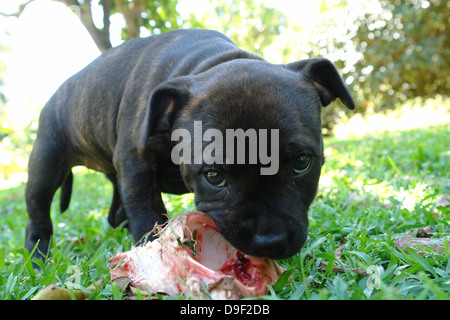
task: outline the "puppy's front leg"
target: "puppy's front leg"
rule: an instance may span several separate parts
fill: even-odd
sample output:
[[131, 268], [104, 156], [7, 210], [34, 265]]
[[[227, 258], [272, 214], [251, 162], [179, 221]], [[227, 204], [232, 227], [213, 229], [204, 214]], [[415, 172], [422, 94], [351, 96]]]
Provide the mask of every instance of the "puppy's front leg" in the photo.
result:
[[167, 221], [166, 210], [161, 195], [161, 191], [158, 182], [156, 168], [150, 164], [154, 161], [144, 161], [139, 155], [127, 154], [126, 157], [115, 160], [115, 165], [117, 172], [117, 177], [120, 191], [123, 203], [128, 219], [129, 228], [136, 242], [139, 242], [144, 235], [153, 229], [155, 223], [162, 224]]

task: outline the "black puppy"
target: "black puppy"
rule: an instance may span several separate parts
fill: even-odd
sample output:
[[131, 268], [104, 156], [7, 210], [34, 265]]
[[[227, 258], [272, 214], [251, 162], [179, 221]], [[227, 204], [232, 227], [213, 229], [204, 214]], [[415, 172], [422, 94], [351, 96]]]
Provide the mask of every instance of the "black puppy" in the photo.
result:
[[[50, 206], [55, 192], [61, 185], [61, 211], [68, 208], [73, 178], [71, 168], [79, 164], [104, 173], [114, 185], [114, 193], [108, 220], [113, 227], [128, 219], [128, 226], [136, 241], [153, 228], [155, 223], [164, 224], [166, 210], [161, 198], [161, 192], [180, 194], [194, 191], [197, 209], [206, 213], [215, 221], [221, 233], [234, 247], [250, 255], [274, 258], [286, 258], [296, 253], [306, 241], [308, 225], [307, 211], [316, 194], [323, 158], [323, 146], [321, 134], [320, 109], [338, 97], [349, 109], [354, 109], [354, 102], [333, 64], [325, 59], [309, 59], [285, 65], [273, 65], [254, 55], [240, 49], [221, 33], [204, 30], [177, 30], [149, 38], [132, 40], [107, 51], [81, 71], [66, 81], [51, 98], [40, 115], [37, 137], [30, 157], [26, 190], [26, 200], [29, 217], [26, 228], [26, 248], [31, 251], [39, 240], [38, 251], [47, 252], [52, 229]], [[201, 121], [202, 133], [209, 129], [217, 129], [225, 135], [226, 129], [255, 129], [260, 139], [261, 128], [276, 133], [277, 140], [269, 140], [268, 150], [276, 150], [278, 162], [272, 174], [262, 175], [260, 169], [267, 166], [267, 161], [239, 164], [183, 161], [178, 165], [172, 157], [177, 140], [171, 137], [175, 129], [184, 129], [194, 135], [194, 121]], [[208, 141], [201, 141], [204, 149]], [[275, 142], [279, 148], [272, 148]]]

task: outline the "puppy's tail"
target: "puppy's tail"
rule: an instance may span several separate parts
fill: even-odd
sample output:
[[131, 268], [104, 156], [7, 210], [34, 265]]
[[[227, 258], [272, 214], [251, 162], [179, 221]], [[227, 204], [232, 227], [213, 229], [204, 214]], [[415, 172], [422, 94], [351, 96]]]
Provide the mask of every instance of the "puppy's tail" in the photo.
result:
[[67, 210], [68, 207], [70, 202], [72, 190], [73, 180], [73, 174], [71, 170], [65, 179], [61, 187], [60, 200], [60, 212], [62, 213]]

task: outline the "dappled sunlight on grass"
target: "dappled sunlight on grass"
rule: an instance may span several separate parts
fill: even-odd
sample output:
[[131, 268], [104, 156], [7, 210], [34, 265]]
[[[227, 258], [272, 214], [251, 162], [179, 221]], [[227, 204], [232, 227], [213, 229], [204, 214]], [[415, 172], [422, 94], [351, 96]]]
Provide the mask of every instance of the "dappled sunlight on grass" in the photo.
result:
[[196, 210], [194, 202], [194, 194], [192, 193], [182, 195], [162, 194], [162, 198], [165, 205], [168, 213], [170, 217], [174, 217], [181, 213], [185, 212], [194, 211]]
[[[396, 239], [404, 235], [411, 229], [431, 225], [434, 231], [433, 238], [449, 243], [450, 207], [437, 203], [446, 194], [450, 194], [450, 181], [448, 171], [450, 159], [450, 123], [402, 131], [388, 130], [340, 139], [335, 137], [328, 137], [324, 139], [326, 161], [323, 167], [318, 194], [309, 211], [310, 226], [308, 240], [300, 253], [278, 263], [292, 272], [287, 284], [273, 293], [273, 297], [284, 299], [405, 299], [434, 299], [438, 297], [450, 298], [449, 258], [450, 252], [447, 246], [443, 252], [414, 257], [396, 248]], [[52, 282], [64, 284], [71, 275], [66, 271], [72, 264], [82, 269], [81, 284], [86, 287], [102, 277], [109, 279], [108, 259], [116, 252], [127, 250], [133, 245], [132, 235], [124, 228], [111, 228], [106, 220], [113, 195], [111, 182], [103, 174], [80, 168], [74, 168], [74, 181], [72, 197], [69, 208], [64, 214], [59, 214], [59, 190], [55, 196], [51, 212], [54, 231], [51, 250], [51, 263], [46, 264], [42, 274], [33, 273], [31, 263], [26, 262], [27, 252], [23, 249], [26, 218], [24, 195], [26, 175], [18, 175], [16, 180], [1, 184], [0, 197], [0, 288], [13, 280], [17, 283], [4, 295], [5, 299], [31, 298], [40, 287]], [[162, 194], [163, 199], [170, 216], [195, 209], [193, 194], [178, 195]], [[365, 272], [375, 266], [380, 274], [380, 288], [368, 288], [368, 277], [353, 273], [349, 268], [359, 268]], [[103, 286], [93, 293], [92, 299], [108, 299], [112, 295], [111, 283], [106, 279]], [[344, 267], [345, 273], [334, 272], [334, 267]]]
[[403, 131], [419, 128], [424, 128], [437, 125], [450, 124], [450, 98], [443, 96], [436, 96], [438, 97], [427, 99], [418, 98], [411, 100], [399, 107], [384, 113], [374, 113], [367, 110], [364, 115], [356, 113], [347, 121], [337, 125], [334, 129], [335, 136], [339, 139], [360, 138], [366, 135], [372, 135], [386, 132]]
[[[377, 179], [365, 179], [360, 175], [347, 180], [345, 187], [349, 189], [349, 197], [348, 201], [357, 202], [369, 202], [369, 199], [377, 199], [377, 204], [387, 207], [391, 207], [393, 201], [399, 204], [402, 209], [414, 210], [415, 206], [420, 203], [425, 205], [431, 202], [433, 199], [425, 199], [430, 192], [433, 192], [427, 184], [420, 182], [406, 188], [403, 186], [396, 188], [391, 181], [381, 181]], [[320, 188], [320, 192], [327, 194], [333, 190], [337, 192], [341, 189], [342, 181], [346, 173], [339, 170], [332, 170], [321, 177]]]
[[[344, 140], [336, 138], [329, 138], [325, 139], [326, 160], [320, 182], [318, 197], [310, 215], [314, 222], [314, 213], [315, 209], [320, 213], [324, 205], [340, 214], [350, 209], [355, 217], [368, 211], [386, 216], [388, 220], [399, 221], [411, 215], [415, 218], [407, 219], [411, 225], [434, 224], [435, 220], [449, 221], [450, 217], [445, 214], [445, 209], [438, 210], [436, 203], [445, 193], [449, 193], [450, 183], [448, 172], [450, 137], [450, 123], [427, 128], [401, 131], [390, 131], [371, 135], [367, 134], [363, 137]], [[370, 217], [364, 222], [370, 225]]]

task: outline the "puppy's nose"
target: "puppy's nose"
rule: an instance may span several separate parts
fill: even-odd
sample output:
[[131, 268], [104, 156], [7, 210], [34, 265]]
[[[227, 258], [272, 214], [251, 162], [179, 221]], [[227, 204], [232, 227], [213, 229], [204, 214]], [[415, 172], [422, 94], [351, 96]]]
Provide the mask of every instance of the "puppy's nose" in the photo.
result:
[[282, 256], [286, 251], [288, 244], [288, 239], [287, 235], [283, 234], [276, 235], [274, 234], [269, 234], [267, 235], [255, 235], [252, 243], [254, 248], [257, 255], [263, 257], [276, 258]]

